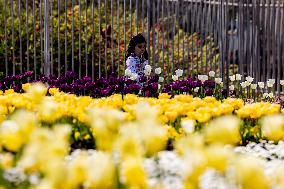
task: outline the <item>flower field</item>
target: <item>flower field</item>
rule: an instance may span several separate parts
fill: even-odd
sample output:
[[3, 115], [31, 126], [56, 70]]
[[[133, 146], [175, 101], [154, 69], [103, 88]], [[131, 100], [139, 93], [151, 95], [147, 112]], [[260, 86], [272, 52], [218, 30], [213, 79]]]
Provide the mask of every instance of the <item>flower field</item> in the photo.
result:
[[[185, 94], [158, 93], [156, 97], [145, 97], [141, 95], [125, 93], [112, 94], [95, 98], [82, 94], [75, 94], [71, 91], [65, 92], [61, 89], [36, 82], [27, 84], [23, 83], [19, 92], [15, 92], [13, 88], [4, 90], [0, 96], [0, 144], [1, 148], [0, 159], [0, 185], [5, 188], [113, 188], [283, 188], [284, 148], [283, 142], [284, 136], [284, 111], [279, 104], [263, 101], [248, 103], [240, 98], [234, 98], [218, 99], [213, 96], [198, 96], [203, 93]], [[199, 75], [199, 81], [206, 77]], [[29, 76], [27, 72], [21, 79]], [[179, 80], [172, 83], [187, 81]], [[201, 81], [201, 88], [205, 81]]]

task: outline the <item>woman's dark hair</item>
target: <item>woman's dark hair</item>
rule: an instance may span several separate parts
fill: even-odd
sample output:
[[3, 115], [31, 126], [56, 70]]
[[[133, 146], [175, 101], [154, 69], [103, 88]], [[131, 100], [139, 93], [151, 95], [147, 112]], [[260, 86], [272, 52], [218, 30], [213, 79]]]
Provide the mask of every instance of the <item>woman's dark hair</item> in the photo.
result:
[[[131, 57], [132, 52], [133, 54], [135, 50], [135, 46], [138, 44], [145, 43], [147, 44], [145, 37], [140, 33], [133, 37], [131, 39], [128, 46], [126, 60], [130, 55]], [[145, 50], [143, 55], [146, 60], [148, 60], [148, 53], [146, 49]]]

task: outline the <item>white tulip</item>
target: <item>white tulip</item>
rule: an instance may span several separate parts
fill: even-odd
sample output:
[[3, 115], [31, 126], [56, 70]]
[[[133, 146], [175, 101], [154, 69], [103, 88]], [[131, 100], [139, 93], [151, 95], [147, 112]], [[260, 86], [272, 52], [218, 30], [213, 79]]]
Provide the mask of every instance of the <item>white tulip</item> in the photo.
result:
[[258, 85], [260, 89], [263, 89], [265, 84], [263, 83], [265, 82], [258, 82]]
[[282, 85], [284, 85], [284, 80], [280, 80], [280, 85], [284, 86]]
[[138, 78], [138, 75], [134, 73], [132, 73], [130, 77], [130, 79], [134, 81], [135, 80]]
[[202, 81], [203, 82], [207, 80], [208, 80], [208, 76], [206, 75], [198, 75], [198, 79]]
[[234, 91], [235, 86], [234, 85], [230, 85], [229, 88], [230, 91]]
[[152, 69], [153, 68], [149, 65], [146, 65], [145, 68], [145, 70], [149, 71], [150, 73]]
[[275, 79], [268, 79], [268, 82], [266, 83], [269, 83], [273, 85], [275, 84]]
[[213, 71], [211, 71], [208, 73], [210, 77], [214, 77], [215, 76], [215, 72]]
[[155, 74], [159, 75], [160, 73], [161, 75], [161, 68], [160, 67], [155, 69]]
[[130, 69], [126, 69], [125, 72], [125, 76], [131, 76], [132, 73]]
[[245, 82], [241, 82], [240, 84], [242, 88], [246, 88], [247, 87], [247, 83]]
[[241, 80], [242, 76], [241, 74], [236, 74], [235, 77], [236, 75], [236, 80], [239, 81]]
[[162, 89], [161, 88], [161, 85], [159, 83], [158, 85], [158, 90]]
[[150, 76], [151, 75], [151, 71], [145, 69], [144, 72], [144, 73], [146, 76]]
[[173, 81], [177, 81], [178, 80], [178, 76], [176, 75], [172, 75], [172, 77]]
[[250, 76], [247, 76], [249, 77], [246, 77], [246, 81], [250, 82], [251, 84], [253, 81], [255, 79]]
[[176, 75], [179, 77], [181, 77], [183, 74], [183, 70], [179, 69], [175, 71]]
[[159, 82], [161, 83], [164, 82], [164, 77], [159, 77], [158, 83]]
[[272, 92], [268, 94], [269, 99], [270, 98], [273, 98], [274, 96]]
[[251, 89], [255, 90], [257, 88], [257, 84], [251, 84]]
[[199, 90], [199, 87], [195, 87], [197, 88], [194, 88], [194, 92], [196, 92], [196, 94]]
[[229, 77], [230, 81], [232, 81], [232, 82], [236, 80], [236, 76], [234, 75], [230, 76]]
[[274, 84], [270, 83], [272, 82], [267, 82], [267, 86], [268, 88], [272, 88]]
[[268, 93], [263, 93], [263, 98], [267, 98], [268, 97]]
[[222, 78], [215, 78], [215, 82], [218, 84], [221, 84], [222, 82]]

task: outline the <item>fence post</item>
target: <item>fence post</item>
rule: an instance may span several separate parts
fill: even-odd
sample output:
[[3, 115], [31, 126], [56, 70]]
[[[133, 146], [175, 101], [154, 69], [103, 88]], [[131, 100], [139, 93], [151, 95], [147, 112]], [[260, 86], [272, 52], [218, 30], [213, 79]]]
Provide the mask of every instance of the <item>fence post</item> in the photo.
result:
[[44, 75], [48, 76], [49, 74], [50, 76], [50, 52], [49, 29], [49, 0], [44, 0]]

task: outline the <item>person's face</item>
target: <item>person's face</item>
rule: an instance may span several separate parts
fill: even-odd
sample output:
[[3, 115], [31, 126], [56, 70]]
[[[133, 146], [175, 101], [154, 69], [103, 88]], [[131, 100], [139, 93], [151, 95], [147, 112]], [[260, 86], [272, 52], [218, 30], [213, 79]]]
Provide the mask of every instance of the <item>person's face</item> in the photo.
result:
[[146, 43], [139, 43], [141, 44], [137, 44], [135, 47], [135, 52], [134, 52], [136, 56], [140, 56], [139, 57], [143, 55], [146, 49]]

